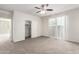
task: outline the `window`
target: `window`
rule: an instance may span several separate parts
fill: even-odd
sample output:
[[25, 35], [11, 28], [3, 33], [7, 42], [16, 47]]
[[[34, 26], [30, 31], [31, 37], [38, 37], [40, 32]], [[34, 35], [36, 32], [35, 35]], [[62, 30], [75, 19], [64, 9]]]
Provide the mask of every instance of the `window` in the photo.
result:
[[11, 19], [4, 18], [0, 18], [0, 32], [1, 36], [3, 34], [10, 34], [11, 28]]
[[57, 17], [49, 19], [49, 25], [48, 23], [49, 27], [49, 35], [57, 39], [64, 39], [65, 37], [65, 33], [66, 27], [67, 23], [66, 25], [67, 16], [59, 16], [61, 17]]

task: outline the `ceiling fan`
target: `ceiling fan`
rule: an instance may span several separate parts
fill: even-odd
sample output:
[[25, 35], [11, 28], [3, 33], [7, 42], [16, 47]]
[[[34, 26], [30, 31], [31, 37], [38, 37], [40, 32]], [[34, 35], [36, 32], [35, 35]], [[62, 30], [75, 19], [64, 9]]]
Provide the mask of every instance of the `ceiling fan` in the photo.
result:
[[39, 7], [34, 7], [40, 11], [35, 12], [38, 13], [42, 13], [43, 14], [47, 11], [53, 11], [53, 9], [50, 9], [46, 8], [50, 5], [46, 4], [43, 4]]

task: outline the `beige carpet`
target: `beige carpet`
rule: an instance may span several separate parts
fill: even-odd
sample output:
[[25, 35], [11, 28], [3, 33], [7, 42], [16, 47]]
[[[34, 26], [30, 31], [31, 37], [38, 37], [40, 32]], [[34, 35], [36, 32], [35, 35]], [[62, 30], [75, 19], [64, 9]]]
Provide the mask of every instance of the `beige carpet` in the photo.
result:
[[30, 39], [29, 39], [15, 43], [11, 43], [11, 42], [7, 40], [6, 42], [2, 43], [0, 43], [0, 53], [1, 53], [5, 54], [3, 53], [8, 54], [6, 53], [11, 54], [16, 54], [14, 53], [18, 54], [22, 54], [20, 53], [24, 54], [28, 53], [26, 54], [32, 54], [30, 53], [35, 54], [39, 54], [41, 53], [45, 54], [43, 53], [47, 54], [51, 53], [49, 54], [59, 54], [63, 53], [61, 54], [65, 53], [63, 54], [68, 53], [79, 53], [79, 44], [69, 42], [62, 40], [56, 40], [52, 38], [42, 37], [38, 37], [40, 38]]

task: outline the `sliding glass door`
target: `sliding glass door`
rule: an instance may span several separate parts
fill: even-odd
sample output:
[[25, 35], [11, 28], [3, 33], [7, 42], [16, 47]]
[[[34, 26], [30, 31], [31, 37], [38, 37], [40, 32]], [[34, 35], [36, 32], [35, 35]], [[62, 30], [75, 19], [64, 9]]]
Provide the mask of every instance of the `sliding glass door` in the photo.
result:
[[65, 39], [66, 34], [65, 36], [66, 32], [66, 24], [67, 26], [66, 22], [67, 18], [66, 20], [66, 16], [60, 16], [62, 17], [57, 17], [49, 19], [49, 23], [48, 21], [49, 25], [49, 35], [54, 38], [57, 39], [61, 39], [59, 40], [64, 39]]
[[11, 33], [11, 19], [5, 18], [0, 17], [0, 42], [5, 41], [10, 39]]

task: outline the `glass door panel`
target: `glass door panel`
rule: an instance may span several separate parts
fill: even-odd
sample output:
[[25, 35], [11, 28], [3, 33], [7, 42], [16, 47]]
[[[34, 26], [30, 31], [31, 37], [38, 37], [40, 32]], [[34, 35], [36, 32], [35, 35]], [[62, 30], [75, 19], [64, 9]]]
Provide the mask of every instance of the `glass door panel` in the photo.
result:
[[55, 38], [56, 36], [56, 24], [57, 22], [55, 18], [51, 19], [49, 21], [49, 35]]

